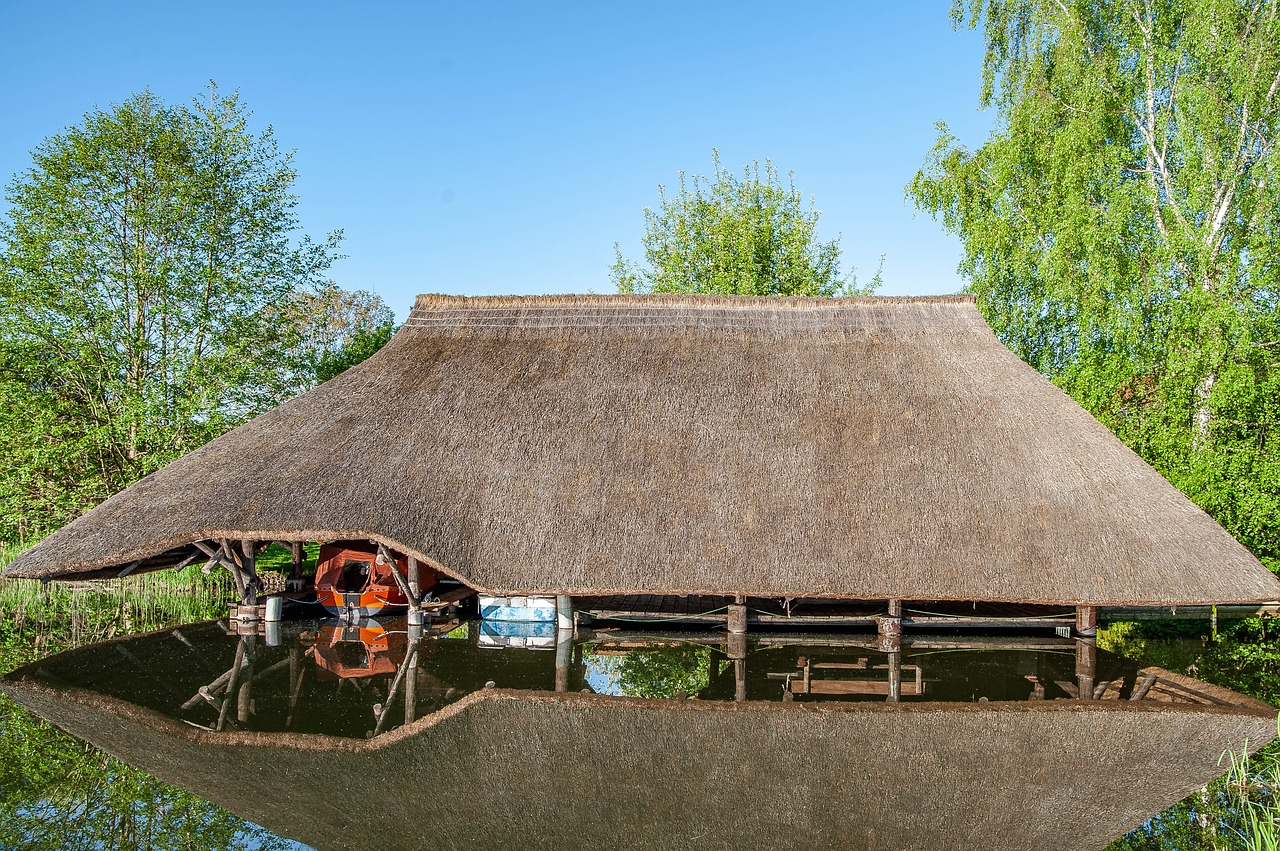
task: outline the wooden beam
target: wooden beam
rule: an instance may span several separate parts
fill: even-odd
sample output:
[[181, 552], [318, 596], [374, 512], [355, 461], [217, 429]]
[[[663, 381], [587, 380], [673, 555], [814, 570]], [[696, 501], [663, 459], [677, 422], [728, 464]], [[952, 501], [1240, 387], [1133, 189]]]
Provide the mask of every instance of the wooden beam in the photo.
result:
[[242, 604], [246, 604], [246, 588], [244, 576], [237, 561], [234, 556], [230, 539], [222, 539], [220, 561], [232, 574], [237, 594]]
[[180, 571], [198, 558], [200, 554], [198, 551], [192, 553], [176, 565], [172, 568], [175, 572]]
[[418, 559], [411, 555], [407, 555], [407, 577], [411, 600], [420, 601], [422, 597], [422, 592], [420, 578], [420, 567]]
[[1146, 675], [1143, 681], [1131, 694], [1130, 700], [1135, 701], [1144, 699], [1151, 688], [1155, 685], [1158, 680], [1158, 673], [1155, 671], [1149, 671]]
[[378, 543], [377, 548], [378, 553], [388, 567], [397, 585], [408, 600], [409, 607], [416, 610], [421, 608], [421, 597], [413, 592], [412, 588], [400, 572], [393, 554], [385, 545]]
[[1078, 605], [1076, 608], [1076, 631], [1078, 635], [1086, 637], [1095, 636], [1097, 631], [1097, 620], [1098, 611], [1096, 606]]
[[250, 606], [256, 605], [261, 584], [256, 574], [257, 542], [249, 540], [242, 540], [240, 548], [241, 552], [241, 568], [245, 574], [244, 581], [244, 592], [242, 596], [242, 604]]
[[145, 558], [140, 558], [130, 564], [120, 571], [116, 578], [123, 578], [129, 575], [145, 561]]

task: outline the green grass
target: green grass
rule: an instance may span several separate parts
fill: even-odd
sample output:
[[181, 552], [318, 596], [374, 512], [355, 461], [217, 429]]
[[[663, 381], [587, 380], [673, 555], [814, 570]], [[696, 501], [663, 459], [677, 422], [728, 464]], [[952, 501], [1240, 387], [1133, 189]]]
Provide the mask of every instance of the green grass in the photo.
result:
[[1244, 823], [1240, 832], [1245, 851], [1280, 851], [1280, 751], [1270, 748], [1250, 757], [1230, 753], [1231, 769], [1226, 780], [1239, 804]]

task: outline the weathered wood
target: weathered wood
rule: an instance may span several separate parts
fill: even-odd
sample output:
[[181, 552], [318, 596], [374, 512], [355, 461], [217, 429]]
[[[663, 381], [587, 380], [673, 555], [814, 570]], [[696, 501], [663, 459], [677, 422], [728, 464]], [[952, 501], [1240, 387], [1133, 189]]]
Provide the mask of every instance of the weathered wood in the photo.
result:
[[[256, 659], [255, 645], [256, 639], [253, 635], [243, 639], [246, 646], [244, 666], [248, 675], [240, 677], [242, 681], [236, 694], [237, 712], [237, 720], [242, 724], [247, 723], [251, 714], [253, 714], [252, 687], [254, 680], [254, 670]], [[231, 700], [231, 693], [229, 689], [227, 700]]]
[[902, 630], [902, 619], [899, 617], [882, 617], [877, 619], [877, 632], [881, 637], [890, 638], [896, 638], [901, 636]]
[[123, 578], [129, 575], [141, 565], [145, 560], [145, 558], [140, 558], [127, 566], [118, 573], [116, 578]]
[[1076, 631], [1080, 636], [1089, 637], [1095, 636], [1097, 631], [1098, 609], [1094, 606], [1081, 605], [1076, 607]]
[[198, 558], [200, 554], [199, 552], [193, 552], [173, 567], [174, 572], [180, 571], [186, 567]]
[[246, 649], [246, 639], [241, 639], [237, 644], [233, 665], [228, 673], [227, 685], [228, 699], [223, 701], [219, 709], [219, 715], [215, 727], [215, 731], [221, 731], [225, 726], [230, 703], [230, 695], [234, 690], [243, 665]]
[[560, 630], [567, 630], [572, 631], [575, 626], [575, 621], [572, 598], [567, 595], [557, 595], [556, 600], [556, 608], [557, 628]]
[[294, 541], [290, 543], [292, 566], [290, 576], [291, 579], [300, 579], [302, 575], [302, 568], [304, 552], [304, 546], [302, 542], [298, 541]]
[[569, 669], [572, 652], [573, 635], [572, 628], [568, 629], [558, 629], [557, 634], [557, 639], [555, 661], [555, 675], [554, 690], [558, 692], [568, 692]]
[[385, 725], [391, 705], [399, 691], [411, 664], [416, 667], [417, 661], [417, 653], [416, 648], [409, 654], [398, 670], [388, 691], [386, 702], [379, 707], [374, 707], [377, 714], [374, 730], [368, 735], [372, 737], [379, 735]]
[[1078, 684], [1078, 695], [1080, 699], [1088, 700], [1093, 698], [1097, 668], [1097, 651], [1096, 644], [1090, 639], [1078, 639], [1076, 646], [1076, 669]]
[[394, 580], [402, 593], [408, 601], [408, 605], [411, 610], [421, 609], [421, 595], [416, 594], [405, 577], [401, 575], [399, 568], [393, 553], [384, 545], [378, 542], [377, 547], [378, 555], [388, 567]]
[[735, 682], [735, 702], [745, 702], [747, 698], [746, 663], [745, 658], [733, 659]]
[[[856, 695], [881, 696], [891, 699], [892, 691], [891, 683], [885, 680], [811, 679], [808, 685], [798, 679], [792, 679], [791, 684], [792, 693], [800, 695], [829, 696]], [[908, 681], [900, 685], [899, 695], [914, 696], [923, 693], [915, 683]]]
[[898, 599], [890, 599], [888, 602], [888, 617], [893, 618], [902, 618], [902, 601]]
[[727, 607], [727, 628], [730, 633], [745, 634], [747, 631], [747, 610], [745, 605], [738, 604], [734, 604]]
[[902, 669], [900, 652], [888, 653], [888, 687], [887, 702], [899, 702], [902, 695], [902, 684], [901, 677]]
[[232, 545], [229, 539], [222, 539], [219, 560], [231, 573], [238, 597], [242, 603], [246, 603], [246, 591], [245, 578], [233, 553]]
[[418, 559], [411, 555], [407, 555], [407, 570], [408, 574], [407, 579], [410, 592], [410, 599], [414, 601], [420, 602], [422, 597], [422, 592], [420, 578], [420, 567]]
[[745, 659], [747, 652], [747, 638], [746, 633], [736, 632], [730, 632], [727, 636], [727, 656], [734, 660]]
[[418, 659], [419, 650], [417, 642], [414, 642], [411, 651], [410, 669], [405, 682], [405, 693], [404, 708], [405, 724], [412, 724], [416, 717], [416, 690]]
[[1154, 671], [1150, 671], [1146, 675], [1143, 681], [1132, 693], [1129, 699], [1135, 701], [1144, 699], [1150, 690], [1158, 680], [1158, 673]]
[[242, 601], [246, 605], [255, 605], [261, 585], [256, 573], [256, 562], [258, 550], [256, 541], [242, 540], [240, 548], [241, 552], [240, 566], [245, 575], [244, 580], [245, 589]]

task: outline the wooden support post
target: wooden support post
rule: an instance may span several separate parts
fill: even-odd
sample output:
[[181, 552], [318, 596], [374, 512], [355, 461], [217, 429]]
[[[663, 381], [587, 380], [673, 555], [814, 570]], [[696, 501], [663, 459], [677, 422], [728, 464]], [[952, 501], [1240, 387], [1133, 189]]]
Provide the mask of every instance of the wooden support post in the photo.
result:
[[888, 602], [888, 617], [901, 619], [902, 615], [902, 601], [898, 599], [890, 599]]
[[1097, 650], [1095, 642], [1091, 639], [1076, 639], [1076, 666], [1078, 695], [1080, 699], [1087, 700], [1093, 697], [1097, 666]]
[[576, 625], [576, 618], [572, 598], [568, 595], [557, 595], [556, 600], [556, 616], [557, 628], [560, 632], [569, 631], [571, 635]]
[[745, 605], [737, 603], [728, 606], [727, 619], [727, 627], [730, 634], [745, 634], [747, 631], [747, 610]]
[[231, 702], [244, 661], [246, 649], [245, 638], [241, 637], [238, 642], [232, 667], [228, 673], [226, 694], [219, 708], [219, 716], [215, 725], [215, 731], [221, 731], [224, 727]]
[[198, 551], [193, 552], [173, 567], [174, 572], [180, 571], [186, 567], [194, 561], [200, 556], [200, 552]]
[[881, 617], [876, 619], [879, 638], [879, 647], [882, 652], [890, 653], [899, 651], [901, 644], [902, 621], [900, 617]]
[[416, 640], [412, 645], [410, 651], [409, 669], [405, 681], [405, 706], [404, 710], [405, 724], [412, 724], [416, 717], [416, 687], [419, 649]]
[[[256, 636], [251, 635], [240, 638], [246, 645], [245, 659], [244, 666], [245, 670], [237, 697], [237, 721], [242, 724], [247, 723], [253, 711], [252, 692], [252, 685], [254, 677]], [[229, 693], [226, 699], [230, 700], [231, 696]]]
[[118, 573], [117, 578], [123, 578], [131, 574], [142, 564], [145, 559], [138, 559], [127, 566]]
[[555, 661], [555, 676], [554, 691], [559, 692], [568, 692], [569, 671], [572, 649], [573, 631], [571, 627], [567, 629], [562, 628], [557, 630], [557, 639]]
[[411, 605], [420, 606], [422, 595], [422, 590], [420, 580], [420, 567], [418, 559], [410, 554], [407, 558], [407, 581], [410, 592]]
[[242, 604], [249, 606], [255, 606], [261, 585], [256, 573], [256, 565], [257, 549], [256, 542], [242, 539], [240, 548], [242, 556], [240, 566], [245, 575], [244, 582], [244, 592], [242, 598]]
[[1097, 629], [1097, 607], [1093, 606], [1079, 605], [1076, 608], [1076, 631], [1077, 635], [1085, 637], [1091, 637], [1096, 635]]
[[896, 703], [901, 700], [901, 653], [897, 651], [888, 653], [888, 691], [887, 702]]
[[726, 655], [733, 660], [744, 659], [747, 654], [747, 637], [746, 633], [728, 633], [727, 638], [727, 642]]
[[245, 578], [233, 553], [230, 539], [221, 539], [221, 546], [218, 556], [218, 561], [231, 572], [237, 595], [243, 605], [246, 595]]
[[[746, 699], [746, 663], [747, 651], [746, 610], [745, 605], [736, 604], [729, 607], [727, 646], [727, 656], [733, 662], [735, 682], [735, 701], [743, 703]], [[741, 614], [735, 616], [735, 609]]]
[[304, 550], [303, 543], [299, 541], [295, 541], [291, 543], [292, 566], [289, 579], [297, 581], [302, 579], [302, 569]]

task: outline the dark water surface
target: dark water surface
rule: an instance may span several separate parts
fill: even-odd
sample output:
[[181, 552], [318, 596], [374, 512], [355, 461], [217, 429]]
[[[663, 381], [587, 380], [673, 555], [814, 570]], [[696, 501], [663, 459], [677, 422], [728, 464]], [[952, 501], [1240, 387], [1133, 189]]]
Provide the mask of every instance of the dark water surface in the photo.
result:
[[[218, 810], [175, 821], [172, 831], [119, 847], [286, 847], [292, 840], [318, 847], [643, 847], [1100, 848], [1223, 773], [1222, 751], [1256, 746], [1275, 734], [1275, 712], [1239, 694], [1097, 649], [1092, 643], [1049, 637], [908, 636], [896, 652], [884, 652], [874, 635], [754, 635], [743, 645], [720, 634], [587, 631], [560, 643], [552, 628], [451, 621], [421, 630], [398, 618], [352, 626], [332, 621], [285, 622], [268, 634], [239, 635], [214, 621], [83, 647], [28, 665], [3, 681], [9, 697], [78, 736], [249, 821], [220, 823]], [[158, 783], [149, 802], [160, 818], [176, 819]], [[3, 735], [37, 738], [11, 710]], [[80, 804], [37, 798], [52, 819]], [[1124, 847], [1158, 847], [1139, 830]]]

